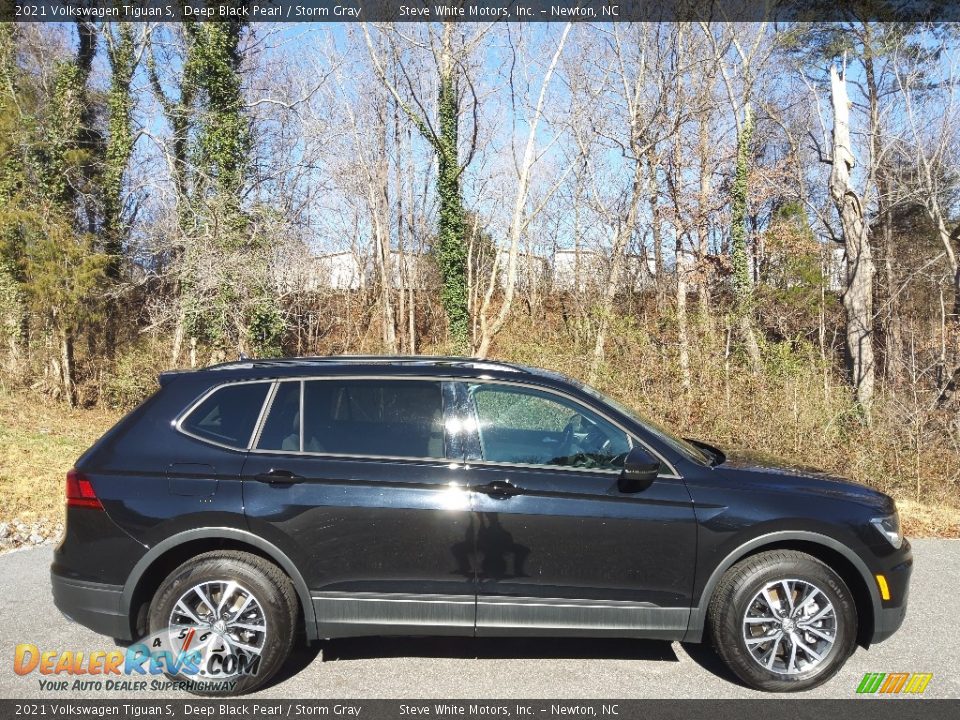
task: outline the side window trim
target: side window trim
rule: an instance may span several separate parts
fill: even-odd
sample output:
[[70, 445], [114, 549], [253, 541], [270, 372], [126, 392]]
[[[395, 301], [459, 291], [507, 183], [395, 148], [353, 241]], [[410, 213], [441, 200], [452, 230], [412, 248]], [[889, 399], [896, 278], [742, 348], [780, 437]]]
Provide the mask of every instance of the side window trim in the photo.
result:
[[299, 446], [297, 454], [303, 454], [305, 446], [305, 433], [304, 429], [305, 425], [305, 386], [306, 382], [302, 377], [299, 381]]
[[[299, 406], [298, 415], [300, 419], [298, 429], [300, 448], [302, 450], [303, 434], [303, 380], [295, 379], [279, 379], [271, 381], [273, 386], [268, 394], [267, 400], [268, 404], [264, 408], [253, 436], [247, 449], [250, 452], [265, 449], [258, 448], [264, 430], [277, 397], [280, 393], [281, 385], [287, 383], [299, 385]], [[271, 452], [282, 452], [279, 450], [265, 450]], [[282, 451], [286, 452], [299, 452], [297, 451]]]
[[[670, 461], [648, 443], [631, 432], [620, 423], [593, 406], [584, 404], [581, 400], [561, 391], [548, 387], [511, 380], [472, 378], [458, 381], [467, 406], [467, 410], [472, 413], [472, 430], [469, 442], [482, 452], [479, 429], [479, 418], [476, 405], [469, 397], [468, 385], [484, 384], [519, 387], [525, 389], [557, 396], [600, 417], [614, 426], [625, 434], [631, 447], [641, 446], [661, 461], [662, 466], [670, 472], [662, 470], [657, 477], [665, 479], [683, 479]], [[467, 463], [504, 467], [541, 468], [557, 471], [618, 474], [622, 471], [616, 469], [584, 468], [556, 465], [525, 464], [486, 460], [482, 457], [467, 459]]]
[[247, 449], [255, 448], [258, 442], [267, 418], [269, 415], [273, 405], [274, 399], [277, 393], [279, 383], [273, 382], [268, 392], [263, 406], [254, 427]]
[[452, 462], [463, 462], [466, 454], [464, 433], [459, 432], [457, 425], [462, 405], [457, 382], [448, 380], [441, 381], [443, 435], [444, 453], [445, 459]]

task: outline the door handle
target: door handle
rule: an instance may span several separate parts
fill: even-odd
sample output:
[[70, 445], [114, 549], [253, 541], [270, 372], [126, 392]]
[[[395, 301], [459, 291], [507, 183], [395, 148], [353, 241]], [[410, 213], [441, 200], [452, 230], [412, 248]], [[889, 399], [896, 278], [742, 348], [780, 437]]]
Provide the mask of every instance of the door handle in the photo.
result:
[[274, 485], [287, 485], [302, 482], [305, 478], [290, 471], [277, 469], [272, 469], [268, 472], [254, 475], [256, 481]]
[[497, 499], [504, 499], [522, 494], [522, 490], [508, 481], [503, 481], [497, 480], [484, 485], [474, 486], [470, 489]]

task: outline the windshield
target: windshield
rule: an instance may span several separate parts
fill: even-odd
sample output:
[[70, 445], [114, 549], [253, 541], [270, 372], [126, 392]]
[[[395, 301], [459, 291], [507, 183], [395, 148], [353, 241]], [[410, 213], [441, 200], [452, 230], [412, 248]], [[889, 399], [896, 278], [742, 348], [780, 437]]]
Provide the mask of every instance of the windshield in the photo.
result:
[[541, 374], [554, 376], [572, 384], [589, 395], [612, 407], [622, 414], [632, 419], [646, 428], [652, 435], [689, 460], [702, 465], [712, 465], [712, 458], [705, 450], [701, 449], [689, 442], [672, 434], [665, 428], [611, 397], [584, 383], [558, 373], [544, 372], [530, 369]]

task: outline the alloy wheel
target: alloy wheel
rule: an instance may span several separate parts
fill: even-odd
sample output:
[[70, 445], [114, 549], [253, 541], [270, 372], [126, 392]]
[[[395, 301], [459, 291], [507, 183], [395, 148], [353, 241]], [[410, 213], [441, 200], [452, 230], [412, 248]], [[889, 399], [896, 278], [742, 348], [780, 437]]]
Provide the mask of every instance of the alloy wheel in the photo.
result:
[[250, 590], [231, 580], [201, 582], [182, 594], [174, 605], [169, 618], [169, 638], [172, 646], [179, 651], [201, 651], [199, 675], [205, 677], [214, 675], [220, 680], [237, 674], [244, 664], [238, 661], [243, 658], [251, 663], [263, 653], [267, 640], [267, 621], [262, 605]]
[[752, 658], [766, 670], [782, 675], [796, 675], [808, 673], [823, 663], [833, 648], [837, 638], [838, 620], [833, 604], [821, 589], [809, 581], [797, 579], [779, 579], [765, 584], [748, 605], [742, 623], [743, 639]]

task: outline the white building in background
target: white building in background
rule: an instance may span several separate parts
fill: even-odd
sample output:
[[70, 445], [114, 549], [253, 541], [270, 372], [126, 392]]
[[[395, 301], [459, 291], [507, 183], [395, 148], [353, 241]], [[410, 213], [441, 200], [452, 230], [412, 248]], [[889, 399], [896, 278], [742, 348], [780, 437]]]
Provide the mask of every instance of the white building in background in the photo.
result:
[[625, 258], [625, 264], [623, 270], [623, 286], [632, 288], [635, 291], [639, 291], [653, 287], [656, 270], [655, 260], [652, 256], [648, 256], [631, 254]]
[[[376, 279], [374, 261], [350, 251], [333, 252], [317, 256], [306, 251], [302, 253], [286, 253], [275, 260], [275, 281], [280, 292], [303, 291], [357, 291], [373, 285]], [[519, 252], [517, 264], [517, 289], [538, 288], [545, 292], [599, 292], [606, 281], [609, 264], [608, 254], [591, 249], [557, 249], [552, 258]], [[436, 273], [427, 254], [392, 251], [390, 259], [390, 278], [393, 289], [427, 289]], [[619, 287], [640, 291], [652, 288], [656, 276], [655, 259], [648, 255], [627, 255]], [[841, 292], [846, 285], [846, 261], [843, 246], [832, 245], [825, 248], [823, 272], [829, 291]], [[673, 262], [678, 262], [689, 272], [697, 270], [697, 254], [689, 249], [664, 260], [668, 274], [673, 272]], [[498, 284], [502, 290], [506, 285], [509, 259], [508, 250], [501, 250]]]
[[827, 283], [826, 288], [833, 292], [842, 292], [846, 286], [847, 268], [846, 252], [844, 247], [833, 244], [832, 247], [828, 245], [829, 251], [826, 255], [826, 266], [823, 270]]
[[314, 276], [313, 281], [303, 289], [312, 290], [329, 289], [336, 290], [359, 290], [366, 286], [367, 274], [364, 261], [355, 253], [350, 251], [344, 251], [317, 256], [313, 261]]
[[[607, 254], [593, 250], [558, 249], [554, 254], [552, 266], [552, 286], [554, 290], [569, 292], [576, 291], [582, 292], [601, 287], [606, 281], [610, 260]], [[626, 255], [620, 282], [621, 287], [639, 291], [651, 287], [655, 276], [655, 263], [653, 258], [634, 254]]]
[[[518, 252], [516, 271], [516, 289], [523, 289], [534, 287], [543, 287], [549, 274], [548, 262], [544, 257], [534, 254], [522, 252]], [[506, 289], [509, 275], [509, 250], [502, 248], [499, 252], [499, 276], [498, 281], [501, 289]]]
[[[395, 250], [390, 254], [390, 268], [391, 284], [394, 289], [426, 289], [431, 271], [431, 267], [428, 257], [424, 254], [407, 252], [401, 253]], [[370, 272], [371, 280], [375, 270], [371, 267]]]
[[[360, 290], [375, 283], [376, 277], [376, 267], [373, 258], [362, 257], [351, 251], [342, 251], [313, 257], [309, 270], [310, 278], [300, 286], [305, 290], [311, 291], [324, 290]], [[426, 287], [430, 273], [430, 263], [425, 255], [417, 253], [391, 251], [389, 263], [389, 272], [392, 288], [397, 289], [422, 289]]]
[[603, 255], [593, 250], [577, 249], [557, 249], [554, 254], [552, 266], [552, 287], [556, 291], [572, 292], [576, 291], [583, 292], [589, 288], [598, 287], [602, 284], [606, 271], [606, 261]]

